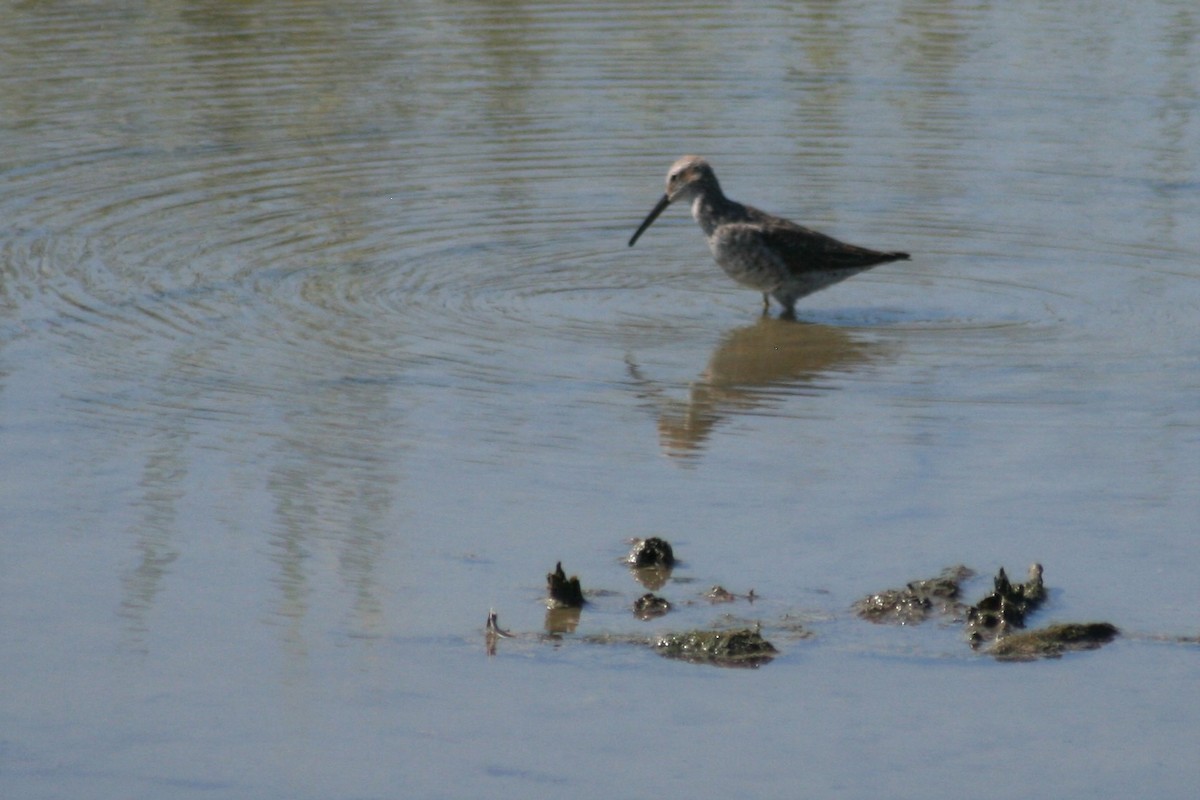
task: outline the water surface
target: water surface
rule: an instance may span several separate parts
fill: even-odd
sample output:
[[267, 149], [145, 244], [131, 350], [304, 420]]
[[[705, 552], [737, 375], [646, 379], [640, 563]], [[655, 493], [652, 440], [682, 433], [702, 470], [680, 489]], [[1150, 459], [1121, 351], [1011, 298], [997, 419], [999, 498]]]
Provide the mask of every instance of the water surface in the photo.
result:
[[[4, 11], [0, 35], [0, 537], [0, 786], [7, 797], [657, 797], [679, 795], [890, 797], [1008, 796], [1016, 785], [1058, 797], [1190, 797], [1196, 784], [1197, 648], [1170, 639], [1196, 633], [1200, 451], [1200, 170], [1200, 15], [1186, 2], [1071, 4], [813, 2], [734, 8], [719, 4], [312, 3], [19, 4]], [[759, 319], [760, 300], [719, 273], [685, 210], [672, 208], [631, 250], [624, 243], [658, 196], [669, 163], [687, 152], [708, 156], [729, 195], [860, 244], [914, 254], [802, 301], [798, 323]], [[852, 618], [853, 600], [958, 563], [1019, 573], [1039, 560], [1052, 593], [1038, 621], [1111, 621], [1128, 635], [1101, 651], [1033, 665], [997, 664], [968, 650], [955, 626], [885, 629]], [[644, 648], [587, 645], [585, 635], [660, 631], [719, 622], [725, 614], [763, 624], [782, 654], [758, 671], [722, 670], [662, 660]], [[642, 588], [619, 563], [628, 536], [664, 535], [684, 561], [661, 591], [681, 609], [662, 621], [639, 623], [627, 609]], [[566, 637], [545, 641], [544, 575], [559, 560], [597, 594]], [[491, 607], [519, 636], [486, 656], [482, 626]], [[715, 582], [760, 600], [713, 608], [699, 598]], [[801, 621], [812, 637], [791, 636], [781, 620]]]

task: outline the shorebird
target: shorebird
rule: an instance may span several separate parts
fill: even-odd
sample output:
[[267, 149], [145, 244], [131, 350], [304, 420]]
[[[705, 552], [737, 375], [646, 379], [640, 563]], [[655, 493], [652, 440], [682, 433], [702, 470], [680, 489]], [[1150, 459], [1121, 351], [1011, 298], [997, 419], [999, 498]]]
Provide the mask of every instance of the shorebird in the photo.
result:
[[910, 259], [909, 253], [877, 251], [845, 243], [826, 235], [729, 199], [723, 194], [712, 167], [703, 157], [690, 155], [677, 159], [668, 172], [665, 193], [629, 240], [630, 248], [670, 203], [679, 200], [690, 201], [692, 215], [702, 229], [715, 260], [728, 276], [740, 284], [763, 292], [763, 314], [769, 313], [771, 296], [783, 307], [783, 317], [794, 317], [796, 300], [882, 263]]

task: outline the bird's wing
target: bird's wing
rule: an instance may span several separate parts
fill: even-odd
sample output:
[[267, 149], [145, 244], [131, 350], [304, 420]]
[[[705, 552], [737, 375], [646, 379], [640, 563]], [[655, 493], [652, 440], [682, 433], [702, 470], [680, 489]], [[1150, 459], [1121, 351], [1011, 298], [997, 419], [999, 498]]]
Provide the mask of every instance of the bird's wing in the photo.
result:
[[907, 258], [906, 254], [877, 251], [845, 243], [832, 237], [796, 224], [779, 222], [762, 227], [761, 234], [764, 244], [781, 255], [793, 271], [853, 269], [860, 269], [876, 264]]

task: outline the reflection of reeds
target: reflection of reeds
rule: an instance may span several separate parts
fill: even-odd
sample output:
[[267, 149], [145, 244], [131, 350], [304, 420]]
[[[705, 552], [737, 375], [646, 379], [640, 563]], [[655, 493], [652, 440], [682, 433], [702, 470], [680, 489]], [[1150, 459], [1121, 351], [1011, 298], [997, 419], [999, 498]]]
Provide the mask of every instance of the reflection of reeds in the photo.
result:
[[[857, 340], [840, 328], [764, 317], [754, 324], [729, 331], [714, 351], [702, 376], [690, 386], [687, 402], [667, 399], [661, 401], [658, 410], [658, 427], [661, 446], [672, 456], [690, 456], [701, 448], [716, 424], [731, 414], [757, 409], [776, 401], [779, 396], [820, 390], [816, 382], [821, 376], [837, 370], [848, 371], [877, 357], [879, 346]], [[631, 370], [640, 381], [645, 381], [631, 364]]]

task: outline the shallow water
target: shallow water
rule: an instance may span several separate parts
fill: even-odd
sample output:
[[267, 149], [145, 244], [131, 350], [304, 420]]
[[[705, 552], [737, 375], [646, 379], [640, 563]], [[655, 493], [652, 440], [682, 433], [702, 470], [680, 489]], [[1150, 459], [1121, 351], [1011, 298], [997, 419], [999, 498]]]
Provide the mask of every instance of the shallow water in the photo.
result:
[[[1195, 633], [1200, 505], [1200, 168], [1200, 15], [1186, 1], [1122, 5], [819, 2], [738, 9], [717, 5], [385, 3], [20, 4], [3, 11], [0, 33], [0, 485], [0, 788], [5, 797], [655, 797], [678, 795], [891, 797], [1008, 796], [1015, 785], [1059, 797], [1190, 797], [1197, 782], [1198, 650], [1169, 639]], [[631, 251], [624, 243], [660, 194], [667, 166], [686, 151], [709, 156], [730, 195], [860, 244], [914, 253], [801, 302], [799, 323], [759, 319], [759, 299], [720, 274], [684, 209], [670, 209]], [[960, 563], [1018, 573], [1043, 562], [1051, 599], [1036, 621], [1112, 621], [1128, 635], [1100, 651], [1037, 664], [998, 664], [971, 652], [954, 626], [885, 629], [852, 618], [854, 599]], [[763, 627], [782, 655], [759, 670], [722, 670], [661, 659], [641, 647], [586, 644], [588, 634], [650, 633], [709, 624], [727, 615]], [[628, 536], [664, 535], [684, 561], [661, 591], [679, 610], [657, 622], [636, 622], [627, 607], [644, 590], [619, 563]], [[543, 575], [559, 560], [595, 594], [571, 632], [547, 641]], [[486, 655], [482, 628], [490, 607], [517, 636]], [[713, 607], [699, 598], [715, 582], [760, 600]]]

